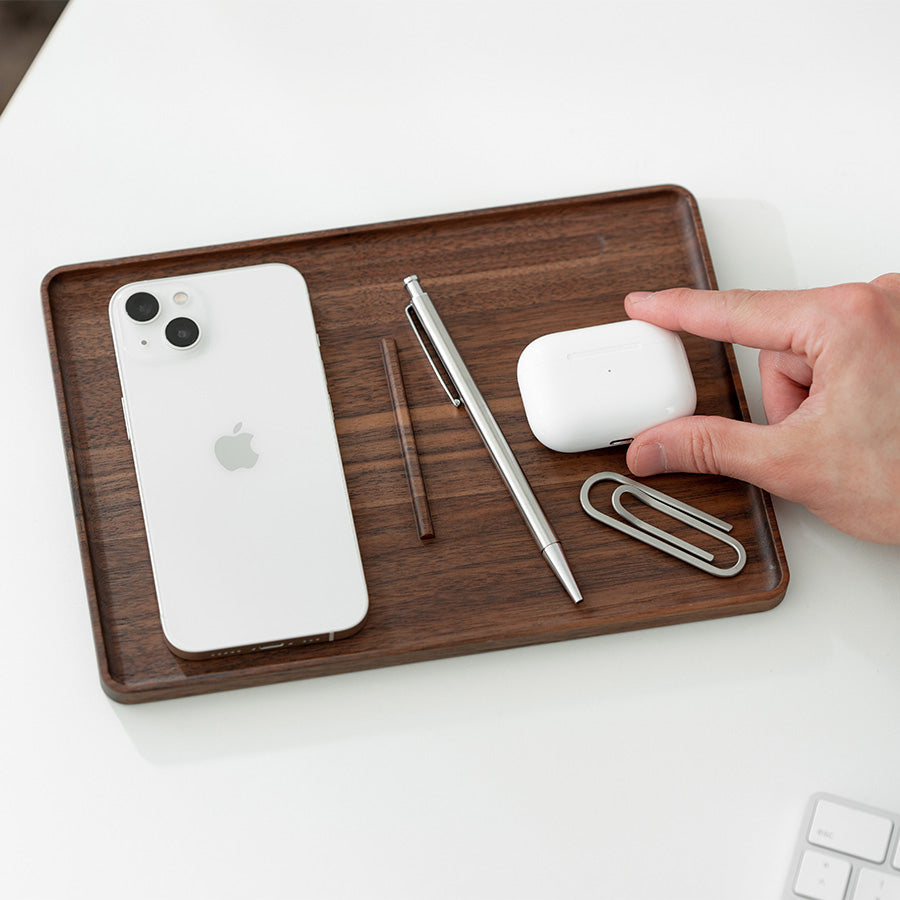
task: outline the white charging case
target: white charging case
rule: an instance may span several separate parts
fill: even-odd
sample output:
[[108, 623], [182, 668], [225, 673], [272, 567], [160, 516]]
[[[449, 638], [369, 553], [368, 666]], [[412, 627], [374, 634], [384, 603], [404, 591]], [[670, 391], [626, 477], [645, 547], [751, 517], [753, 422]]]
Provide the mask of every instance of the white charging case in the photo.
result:
[[536, 438], [548, 448], [561, 452], [578, 452], [627, 443], [641, 431], [672, 419], [693, 414], [696, 407], [696, 389], [683, 343], [677, 334], [645, 322], [631, 320], [544, 335], [529, 344], [518, 359], [517, 376], [528, 422]]

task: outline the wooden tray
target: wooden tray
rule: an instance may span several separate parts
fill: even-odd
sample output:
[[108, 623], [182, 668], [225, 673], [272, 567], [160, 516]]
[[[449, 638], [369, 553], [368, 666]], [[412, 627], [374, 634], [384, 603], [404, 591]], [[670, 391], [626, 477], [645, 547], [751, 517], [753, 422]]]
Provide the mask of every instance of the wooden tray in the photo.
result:
[[[769, 498], [749, 485], [715, 477], [669, 475], [646, 482], [731, 522], [749, 557], [745, 570], [733, 579], [714, 578], [593, 521], [582, 512], [577, 495], [584, 478], [603, 469], [627, 473], [621, 448], [566, 456], [542, 448], [528, 430], [516, 382], [516, 362], [523, 347], [541, 334], [622, 319], [625, 293], [681, 285], [714, 288], [714, 276], [694, 198], [680, 187], [657, 187], [71, 266], [47, 274], [42, 293], [101, 679], [105, 691], [118, 702], [139, 702], [769, 609], [784, 596], [789, 575]], [[162, 636], [108, 323], [107, 302], [116, 288], [129, 281], [265, 262], [285, 262], [298, 268], [308, 280], [370, 594], [372, 611], [362, 632], [338, 643], [189, 662], [169, 653]], [[449, 404], [405, 320], [403, 276], [419, 274], [561, 539], [586, 600], [578, 607], [569, 600], [541, 557], [466, 413]], [[380, 340], [390, 335], [398, 344], [436, 535], [430, 543], [418, 540], [382, 362]], [[749, 418], [732, 350], [721, 343], [684, 336], [699, 395], [698, 413]]]

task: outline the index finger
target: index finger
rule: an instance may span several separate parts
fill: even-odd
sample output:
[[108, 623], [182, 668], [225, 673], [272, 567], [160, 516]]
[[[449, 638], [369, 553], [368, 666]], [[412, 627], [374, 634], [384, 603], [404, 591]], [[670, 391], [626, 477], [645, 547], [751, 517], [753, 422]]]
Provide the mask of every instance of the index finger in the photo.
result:
[[678, 288], [652, 293], [631, 293], [625, 299], [626, 311], [630, 317], [652, 323], [673, 331], [685, 331], [704, 337], [766, 350], [802, 352], [805, 344], [806, 326], [821, 314], [823, 295], [830, 289], [818, 289], [791, 291], [752, 291], [744, 290], [712, 291]]

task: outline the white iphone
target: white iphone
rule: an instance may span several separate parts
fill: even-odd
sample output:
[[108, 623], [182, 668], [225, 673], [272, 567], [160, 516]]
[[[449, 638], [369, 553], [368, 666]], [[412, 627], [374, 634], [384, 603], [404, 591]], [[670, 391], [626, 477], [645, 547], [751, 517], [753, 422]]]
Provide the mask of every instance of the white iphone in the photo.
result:
[[305, 281], [297, 270], [284, 264], [266, 264], [127, 284], [114, 293], [109, 308], [125, 417], [135, 465], [163, 632], [172, 652], [186, 658], [208, 658], [333, 640], [352, 634], [362, 626], [368, 610], [368, 594], [347, 491], [324, 369]]

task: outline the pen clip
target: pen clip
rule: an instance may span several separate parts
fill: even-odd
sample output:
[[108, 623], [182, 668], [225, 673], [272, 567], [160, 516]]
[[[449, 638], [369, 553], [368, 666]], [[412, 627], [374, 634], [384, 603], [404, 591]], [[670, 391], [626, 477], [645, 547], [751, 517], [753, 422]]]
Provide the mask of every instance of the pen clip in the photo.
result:
[[[453, 404], [457, 408], [461, 406], [462, 402], [455, 385], [449, 373], [441, 362], [444, 375], [442, 375], [435, 360], [440, 357], [431, 351], [426, 343], [427, 338], [420, 326], [420, 322], [412, 304], [405, 306], [406, 315], [415, 334], [437, 378]], [[448, 382], [456, 392], [456, 397], [451, 391]]]

